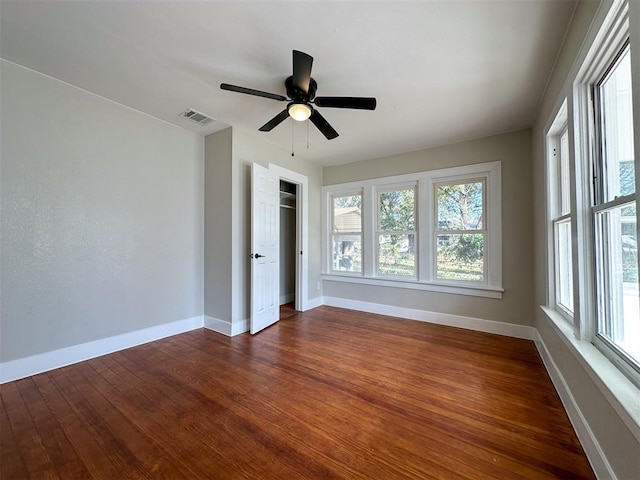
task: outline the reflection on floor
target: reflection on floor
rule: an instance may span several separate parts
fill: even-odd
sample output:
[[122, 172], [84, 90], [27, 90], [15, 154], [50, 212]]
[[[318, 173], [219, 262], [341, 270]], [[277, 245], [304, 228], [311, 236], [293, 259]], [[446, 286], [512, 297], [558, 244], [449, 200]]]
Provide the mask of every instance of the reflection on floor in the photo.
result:
[[291, 317], [299, 313], [295, 310], [295, 305], [293, 302], [291, 303], [284, 304], [280, 306], [280, 320]]

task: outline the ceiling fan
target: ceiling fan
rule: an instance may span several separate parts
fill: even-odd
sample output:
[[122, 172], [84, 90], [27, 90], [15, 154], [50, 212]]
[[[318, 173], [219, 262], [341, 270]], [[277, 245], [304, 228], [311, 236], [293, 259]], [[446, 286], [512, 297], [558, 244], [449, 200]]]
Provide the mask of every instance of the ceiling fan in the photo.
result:
[[262, 126], [259, 130], [266, 132], [270, 131], [290, 116], [295, 120], [302, 121], [309, 119], [321, 132], [329, 140], [336, 138], [339, 134], [334, 129], [312, 104], [318, 107], [375, 110], [376, 106], [376, 98], [370, 97], [316, 97], [317, 83], [311, 76], [313, 57], [301, 51], [293, 50], [293, 75], [285, 79], [286, 96], [224, 83], [220, 85], [221, 89], [282, 101], [289, 101], [285, 109]]

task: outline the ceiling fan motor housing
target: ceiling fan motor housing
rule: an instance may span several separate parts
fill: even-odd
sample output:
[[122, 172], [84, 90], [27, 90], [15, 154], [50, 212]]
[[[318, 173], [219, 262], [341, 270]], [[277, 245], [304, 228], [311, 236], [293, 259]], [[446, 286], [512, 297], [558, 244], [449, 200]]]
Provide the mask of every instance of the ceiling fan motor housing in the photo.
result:
[[293, 83], [293, 76], [289, 76], [285, 81], [285, 86], [288, 98], [292, 100], [297, 103], [304, 102], [304, 103], [311, 102], [315, 97], [316, 92], [317, 88], [317, 82], [312, 78], [310, 78], [309, 83], [308, 91], [306, 92], [296, 87]]

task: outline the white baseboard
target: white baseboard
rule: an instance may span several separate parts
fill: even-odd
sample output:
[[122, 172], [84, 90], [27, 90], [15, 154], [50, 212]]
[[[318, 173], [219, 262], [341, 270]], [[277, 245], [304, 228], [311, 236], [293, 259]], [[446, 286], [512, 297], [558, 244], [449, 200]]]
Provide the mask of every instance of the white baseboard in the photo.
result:
[[503, 335], [511, 337], [533, 340], [537, 339], [537, 332], [534, 327], [463, 316], [428, 311], [353, 300], [335, 297], [324, 297], [324, 305], [332, 306], [391, 316], [468, 329], [478, 331]]
[[228, 321], [219, 319], [205, 315], [204, 318], [204, 328], [206, 328], [221, 334], [228, 336], [234, 336], [245, 332], [249, 330], [249, 318], [242, 321], [233, 323]]
[[282, 305], [294, 302], [295, 300], [295, 293], [291, 293], [289, 294], [281, 295], [280, 298], [280, 305]]
[[139, 330], [64, 348], [11, 361], [0, 364], [0, 383], [5, 383], [41, 373], [128, 348], [199, 328], [203, 327], [203, 316], [193, 317]]
[[595, 474], [598, 479], [610, 479], [614, 480], [617, 478], [598, 442], [576, 402], [562, 374], [558, 368], [541, 338], [538, 338], [535, 342], [538, 351], [555, 388], [567, 413], [578, 438], [593, 469]]
[[304, 306], [304, 311], [310, 310], [321, 306], [326, 304], [324, 300], [324, 297], [320, 296], [321, 297], [317, 297], [310, 299], [307, 300]]
[[233, 336], [244, 333], [248, 331], [249, 331], [249, 319], [245, 319], [239, 322], [234, 322], [232, 325], [231, 336]]
[[219, 319], [206, 315], [204, 315], [203, 327], [208, 329], [227, 336], [231, 336], [232, 328], [231, 322]]

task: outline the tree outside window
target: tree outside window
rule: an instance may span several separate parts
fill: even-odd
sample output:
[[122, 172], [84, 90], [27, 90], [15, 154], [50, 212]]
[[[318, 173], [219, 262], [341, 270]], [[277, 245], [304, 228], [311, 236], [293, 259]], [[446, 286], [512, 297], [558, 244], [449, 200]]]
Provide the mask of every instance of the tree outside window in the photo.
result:
[[461, 183], [436, 184], [435, 188], [436, 202], [436, 216], [437, 222], [435, 226], [436, 258], [436, 278], [442, 280], [484, 282], [485, 278], [485, 268], [484, 255], [486, 239], [486, 228], [484, 224], [484, 211], [485, 195], [484, 180], [480, 179]]
[[416, 277], [416, 253], [415, 249], [416, 241], [415, 202], [415, 188], [413, 187], [401, 188], [379, 192], [378, 197], [378, 243], [377, 274], [410, 277]]

